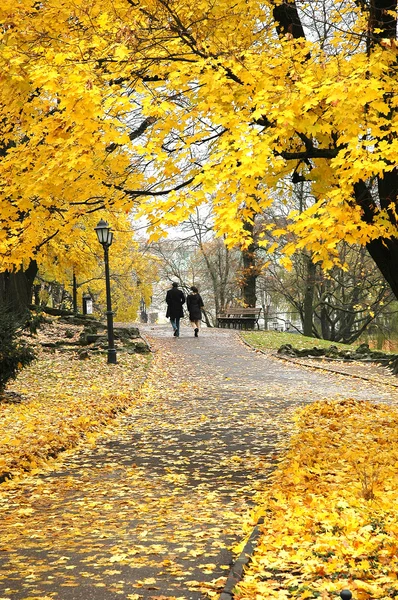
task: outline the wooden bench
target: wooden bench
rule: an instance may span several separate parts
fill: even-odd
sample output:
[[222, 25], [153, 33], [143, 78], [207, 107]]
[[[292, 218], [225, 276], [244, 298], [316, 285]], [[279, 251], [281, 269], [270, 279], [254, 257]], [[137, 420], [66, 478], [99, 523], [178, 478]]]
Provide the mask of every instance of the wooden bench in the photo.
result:
[[237, 329], [253, 329], [256, 324], [259, 330], [259, 319], [262, 308], [242, 308], [238, 307], [236, 308], [231, 308], [225, 309], [225, 311], [217, 315], [217, 326], [223, 328], [227, 327]]

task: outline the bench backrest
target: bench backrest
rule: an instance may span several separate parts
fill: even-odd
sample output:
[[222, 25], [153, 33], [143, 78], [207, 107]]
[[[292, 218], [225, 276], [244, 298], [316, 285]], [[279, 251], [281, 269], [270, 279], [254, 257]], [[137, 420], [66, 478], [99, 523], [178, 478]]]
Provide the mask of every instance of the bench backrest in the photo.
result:
[[230, 308], [226, 309], [221, 313], [218, 315], [221, 317], [235, 316], [248, 317], [257, 317], [259, 316], [262, 309], [260, 308], [241, 308], [237, 307], [239, 308]]

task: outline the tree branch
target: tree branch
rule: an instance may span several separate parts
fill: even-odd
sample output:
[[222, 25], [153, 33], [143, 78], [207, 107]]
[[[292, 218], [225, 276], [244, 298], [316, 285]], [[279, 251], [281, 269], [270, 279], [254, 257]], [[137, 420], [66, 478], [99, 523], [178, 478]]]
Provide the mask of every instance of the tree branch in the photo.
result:
[[[129, 136], [130, 142], [138, 138], [156, 121], [156, 117], [147, 117], [134, 131], [130, 132]], [[113, 143], [107, 146], [106, 150], [109, 154], [119, 147], [123, 145], [122, 144]]]
[[321, 158], [329, 159], [334, 158], [339, 154], [340, 148], [316, 148], [314, 147], [310, 150], [301, 151], [297, 152], [293, 152], [283, 151], [274, 153], [278, 156], [280, 156], [286, 160], [301, 160]]
[[130, 190], [126, 189], [122, 186], [117, 185], [113, 184], [108, 184], [104, 183], [105, 186], [111, 188], [111, 187], [123, 192], [127, 195], [134, 198], [148, 196], [161, 196], [166, 195], [174, 191], [177, 191], [189, 185], [194, 181], [195, 177], [191, 177], [191, 178], [180, 184], [172, 188], [165, 190], [160, 191], [140, 190]]
[[397, 0], [371, 0], [370, 5], [370, 26], [374, 40], [379, 41], [386, 38], [391, 39], [396, 39], [397, 33], [397, 19], [396, 15], [397, 7]]
[[289, 33], [296, 39], [305, 38], [305, 35], [297, 9], [295, 0], [283, 0], [282, 3], [274, 4], [273, 15], [276, 22], [276, 28], [279, 35], [283, 35]]

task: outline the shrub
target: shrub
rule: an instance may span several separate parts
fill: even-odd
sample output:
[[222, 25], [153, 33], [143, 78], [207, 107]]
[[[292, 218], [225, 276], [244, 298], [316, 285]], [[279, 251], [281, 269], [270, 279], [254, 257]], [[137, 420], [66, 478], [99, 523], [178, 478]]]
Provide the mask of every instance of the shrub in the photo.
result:
[[21, 337], [25, 321], [16, 317], [13, 313], [3, 308], [0, 311], [0, 398], [3, 394], [6, 386], [11, 379], [15, 379], [19, 371], [24, 367], [30, 364], [36, 357], [34, 349], [25, 342]]

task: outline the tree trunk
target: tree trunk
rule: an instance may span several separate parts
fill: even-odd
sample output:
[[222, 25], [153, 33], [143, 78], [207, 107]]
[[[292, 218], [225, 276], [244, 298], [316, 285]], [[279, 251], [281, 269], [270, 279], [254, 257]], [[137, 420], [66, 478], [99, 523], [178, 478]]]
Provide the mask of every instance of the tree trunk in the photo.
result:
[[38, 307], [40, 306], [40, 297], [41, 285], [39, 284], [37, 284], [33, 286], [33, 304]]
[[242, 251], [243, 269], [243, 276], [244, 278], [242, 286], [242, 291], [243, 299], [245, 306], [252, 307], [256, 307], [256, 282], [257, 276], [255, 267], [256, 265], [255, 257], [253, 252], [248, 251], [244, 250], [246, 251]]
[[305, 289], [304, 299], [303, 306], [303, 334], [309, 337], [313, 337], [313, 304], [315, 289], [315, 278], [316, 266], [309, 255], [307, 258], [307, 269]]
[[[366, 246], [369, 253], [383, 276], [389, 284], [394, 295], [398, 300], [398, 238], [395, 237], [387, 239], [381, 237], [369, 242]], [[391, 173], [385, 173], [383, 178], [378, 178], [378, 186], [380, 206], [389, 212], [390, 218], [393, 224], [397, 225], [394, 214], [390, 215], [390, 204], [393, 203], [396, 207], [398, 199], [398, 169], [393, 169]], [[366, 183], [362, 181], [358, 181], [354, 186], [354, 190], [356, 202], [362, 208], [362, 219], [367, 223], [372, 224], [379, 210], [375, 202], [371, 192]]]
[[383, 276], [389, 284], [394, 295], [398, 299], [398, 238], [385, 239], [383, 238], [379, 238], [367, 244], [368, 251]]
[[11, 310], [15, 315], [24, 315], [29, 308], [32, 299], [33, 283], [38, 270], [36, 261], [31, 261], [26, 270], [21, 269], [15, 272], [11, 272], [7, 271], [0, 274], [0, 310]]
[[[243, 272], [242, 295], [245, 306], [250, 307], [256, 307], [256, 282], [258, 274], [257, 269], [255, 252], [256, 248], [255, 243], [251, 243], [247, 249], [243, 250], [242, 249]], [[244, 227], [245, 231], [250, 233], [251, 238], [253, 239], [254, 223], [245, 222]]]

